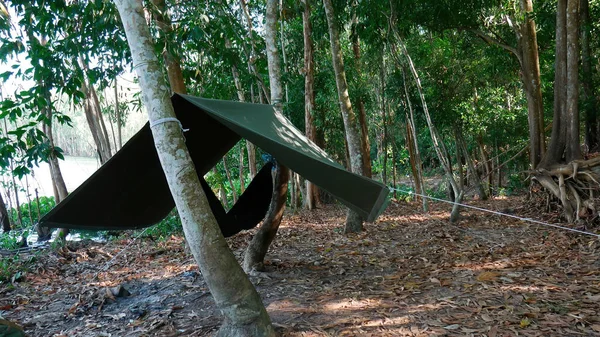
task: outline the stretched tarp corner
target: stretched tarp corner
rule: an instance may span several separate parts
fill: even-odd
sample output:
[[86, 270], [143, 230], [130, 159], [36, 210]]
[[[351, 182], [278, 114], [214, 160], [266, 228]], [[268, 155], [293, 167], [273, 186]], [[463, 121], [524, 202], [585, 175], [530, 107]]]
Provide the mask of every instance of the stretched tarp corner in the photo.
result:
[[[270, 154], [280, 162], [333, 195], [345, 205], [356, 211], [368, 221], [374, 221], [386, 206], [387, 187], [371, 179], [349, 172], [335, 162], [322, 150], [308, 139], [283, 116], [267, 105], [208, 99], [178, 94], [171, 97], [176, 115], [186, 130], [186, 143], [199, 176], [203, 177], [243, 137]], [[147, 124], [137, 133], [106, 163], [102, 166], [78, 188], [41, 219], [40, 226], [86, 229], [131, 229], [148, 227], [163, 220], [173, 208], [174, 204], [155, 149], [149, 125]]]

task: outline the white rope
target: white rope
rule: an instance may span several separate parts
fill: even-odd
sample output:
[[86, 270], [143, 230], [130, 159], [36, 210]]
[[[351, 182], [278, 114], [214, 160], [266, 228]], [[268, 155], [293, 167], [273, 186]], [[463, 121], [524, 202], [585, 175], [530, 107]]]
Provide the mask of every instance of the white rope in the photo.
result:
[[575, 229], [553, 224], [546, 223], [541, 221], [517, 216], [487, 209], [451, 201], [433, 197], [413, 192], [414, 191], [408, 191], [395, 188], [389, 187], [390, 191], [396, 191], [400, 192], [414, 195], [429, 199], [454, 205], [458, 205], [463, 207], [472, 209], [493, 214], [507, 217], [544, 226], [551, 227], [564, 230], [586, 235], [593, 236], [600, 239], [600, 235], [588, 232]]
[[163, 118], [151, 121], [150, 123], [150, 127], [152, 128], [160, 124], [173, 122], [179, 124], [180, 128], [183, 132], [186, 132], [190, 130], [188, 129], [184, 129], [182, 123], [176, 118], [170, 117], [166, 117], [168, 118]]

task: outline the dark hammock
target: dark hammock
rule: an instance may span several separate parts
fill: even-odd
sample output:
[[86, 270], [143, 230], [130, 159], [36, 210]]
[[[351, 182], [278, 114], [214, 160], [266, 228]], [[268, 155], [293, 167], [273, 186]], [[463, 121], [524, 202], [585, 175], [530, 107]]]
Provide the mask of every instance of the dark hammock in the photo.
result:
[[273, 186], [271, 171], [273, 167], [272, 163], [267, 163], [258, 173], [238, 200], [230, 210], [226, 212], [222, 204], [204, 179], [200, 177], [200, 181], [207, 197], [209, 204], [222, 232], [225, 237], [233, 236], [243, 230], [247, 230], [255, 227], [265, 216], [270, 205]]

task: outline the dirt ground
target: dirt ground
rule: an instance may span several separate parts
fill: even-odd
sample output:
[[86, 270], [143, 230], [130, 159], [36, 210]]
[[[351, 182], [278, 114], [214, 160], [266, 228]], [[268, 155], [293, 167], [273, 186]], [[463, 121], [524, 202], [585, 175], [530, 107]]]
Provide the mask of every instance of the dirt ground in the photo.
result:
[[[250, 278], [257, 288], [280, 335], [287, 336], [600, 336], [600, 242], [595, 238], [529, 224], [513, 219], [466, 210], [459, 224], [449, 225], [449, 205], [431, 203], [432, 210], [425, 215], [416, 203], [393, 202], [376, 223], [366, 225], [366, 232], [355, 235], [342, 235], [341, 230], [345, 214], [342, 208], [331, 206], [312, 212], [304, 211], [297, 215], [287, 215], [267, 258], [269, 271]], [[35, 266], [21, 281], [0, 287], [0, 316], [22, 325], [29, 336], [212, 336], [222, 320], [182, 237], [173, 237], [165, 242], [127, 238], [103, 244], [91, 242], [70, 244], [70, 249], [39, 253]], [[489, 201], [470, 201], [473, 205], [553, 222], [553, 217], [529, 208], [522, 197]], [[245, 233], [228, 240], [238, 259], [253, 233]], [[111, 287], [125, 288], [121, 293]]]

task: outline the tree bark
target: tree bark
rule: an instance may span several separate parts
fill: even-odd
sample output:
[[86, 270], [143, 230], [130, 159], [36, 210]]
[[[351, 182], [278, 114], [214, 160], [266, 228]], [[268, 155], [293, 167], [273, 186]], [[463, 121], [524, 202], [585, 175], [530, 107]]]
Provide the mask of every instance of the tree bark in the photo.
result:
[[240, 0], [240, 6], [246, 20], [248, 32], [248, 38], [250, 42], [251, 46], [251, 53], [248, 58], [248, 65], [250, 72], [254, 75], [258, 85], [264, 95], [263, 97], [269, 97], [269, 93], [263, 80], [256, 67], [256, 62], [258, 57], [256, 51], [256, 45], [254, 39], [252, 20], [247, 5], [246, 0]]
[[600, 144], [597, 101], [594, 94], [595, 88], [593, 77], [592, 55], [590, 45], [592, 22], [590, 17], [589, 4], [589, 0], [581, 0], [580, 14], [581, 20], [581, 45], [582, 79], [583, 93], [582, 102], [585, 115], [585, 143], [589, 152], [595, 152], [600, 150]]
[[[245, 272], [249, 272], [254, 268], [260, 270], [269, 247], [273, 240], [279, 227], [284, 212], [287, 195], [288, 182], [290, 173], [288, 168], [278, 163], [275, 169], [276, 180], [273, 185], [273, 190], [270, 207], [263, 223], [247, 248], [243, 264]], [[275, 114], [282, 114], [282, 110], [283, 88], [281, 78], [281, 62], [276, 41], [278, 13], [278, 0], [267, 0], [266, 11], [265, 37], [270, 83], [271, 101], [274, 107]]]
[[[181, 128], [176, 122], [158, 124], [152, 128], [156, 149], [182, 222], [183, 229], [193, 255], [212, 294], [218, 307], [225, 317], [224, 322], [216, 336], [275, 336], [275, 332], [260, 297], [236, 260], [228, 246], [211, 211], [185, 143]], [[141, 0], [115, 0], [124, 25], [133, 60], [140, 82], [143, 94], [143, 101], [151, 121], [167, 118], [176, 118], [175, 114], [167, 93], [169, 89], [162, 76], [159, 63], [154, 54], [150, 32], [145, 20]]]
[[[285, 207], [285, 202], [287, 197], [288, 183], [290, 171], [286, 168], [275, 170], [274, 185], [274, 192], [272, 195], [271, 203], [264, 222], [250, 243], [245, 252], [243, 264], [244, 270], [249, 273], [253, 271], [264, 271], [264, 259], [270, 245], [274, 239], [279, 228]], [[277, 166], [281, 166], [278, 162]]]
[[[315, 73], [314, 50], [313, 42], [311, 37], [312, 31], [312, 25], [310, 19], [311, 9], [310, 0], [304, 0], [303, 23], [304, 58], [305, 92], [305, 135], [313, 142], [317, 143], [317, 139], [316, 128], [314, 122], [315, 94], [314, 89]], [[317, 207], [319, 200], [319, 194], [318, 187], [310, 181], [306, 180], [306, 197], [305, 204], [307, 209], [311, 210]]]
[[455, 129], [458, 145], [462, 151], [467, 164], [468, 169], [471, 173], [472, 181], [477, 189], [480, 200], [487, 200], [488, 197], [486, 191], [482, 182], [476, 170], [471, 156], [466, 145], [463, 135], [462, 127], [456, 123]]
[[115, 112], [117, 123], [117, 139], [118, 145], [114, 145], [120, 149], [122, 148], [122, 128], [121, 124], [122, 124], [121, 112], [119, 107], [118, 94], [117, 79], [115, 76], [115, 86], [114, 90], [115, 100]]
[[238, 198], [237, 191], [232, 179], [232, 176], [227, 164], [227, 154], [222, 160], [227, 179], [230, 187], [232, 191], [233, 199], [233, 204], [237, 203]]
[[[357, 123], [357, 119], [352, 106], [348, 91], [348, 86], [345, 72], [342, 52], [340, 42], [338, 29], [335, 17], [334, 9], [331, 0], [324, 0], [323, 2], [325, 9], [330, 39], [331, 50], [339, 102], [343, 119], [350, 160], [350, 167], [352, 172], [356, 174], [364, 174], [362, 151], [360, 132]], [[351, 233], [363, 231], [363, 219], [355, 211], [348, 209], [345, 227], [345, 233]]]

